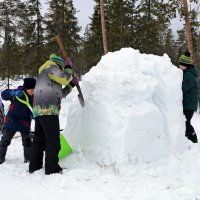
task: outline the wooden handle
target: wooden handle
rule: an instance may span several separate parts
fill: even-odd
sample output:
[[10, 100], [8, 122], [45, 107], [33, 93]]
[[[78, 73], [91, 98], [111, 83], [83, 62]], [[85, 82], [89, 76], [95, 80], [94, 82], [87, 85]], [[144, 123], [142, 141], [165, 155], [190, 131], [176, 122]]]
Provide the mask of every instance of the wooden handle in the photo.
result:
[[61, 39], [58, 33], [56, 36], [55, 36], [60, 49], [63, 56], [64, 60], [66, 60], [68, 56], [66, 52]]

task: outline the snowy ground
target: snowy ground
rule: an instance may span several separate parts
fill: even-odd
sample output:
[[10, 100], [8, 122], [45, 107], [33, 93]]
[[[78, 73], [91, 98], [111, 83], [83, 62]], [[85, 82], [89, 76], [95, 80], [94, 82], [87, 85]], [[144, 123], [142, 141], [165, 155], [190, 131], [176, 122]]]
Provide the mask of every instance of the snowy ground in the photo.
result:
[[[135, 165], [127, 169], [127, 168], [121, 171], [117, 171], [113, 168], [103, 168], [80, 157], [78, 158], [76, 162], [71, 163], [70, 157], [66, 158], [65, 161], [61, 161], [61, 166], [68, 168], [66, 169], [62, 175], [58, 174], [47, 176], [44, 175], [44, 169], [32, 174], [27, 173], [28, 164], [23, 163], [22, 155], [21, 140], [19, 138], [13, 140], [8, 152], [6, 163], [0, 166], [0, 193], [1, 199], [10, 200], [33, 200], [37, 199], [42, 200], [68, 199], [79, 200], [128, 200], [126, 199], [135, 200], [196, 200], [200, 199], [200, 148], [199, 144], [191, 144], [189, 149], [184, 152], [172, 156], [160, 159], [155, 162]], [[200, 138], [200, 125], [199, 127], [200, 116], [195, 114], [193, 121], [198, 134], [198, 138]]]
[[[186, 151], [167, 157], [162, 158], [157, 161], [149, 163], [137, 164], [130, 167], [120, 168], [120, 171], [113, 168], [102, 167], [89, 161], [80, 155], [76, 158], [69, 156], [60, 162], [61, 166], [67, 168], [62, 175], [56, 174], [48, 176], [44, 175], [44, 169], [32, 174], [27, 173], [28, 164], [23, 163], [22, 149], [21, 142], [21, 138], [15, 138], [12, 142], [8, 150], [6, 162], [0, 166], [0, 199], [11, 200], [33, 200], [37, 199], [42, 200], [69, 199], [78, 200], [128, 200], [126, 199], [135, 200], [200, 200], [200, 145], [191, 143]], [[66, 118], [66, 112], [68, 108], [68, 100], [64, 100], [60, 118], [61, 124], [61, 128], [65, 128]], [[196, 113], [192, 122], [198, 134], [198, 138], [200, 138], [200, 115]]]

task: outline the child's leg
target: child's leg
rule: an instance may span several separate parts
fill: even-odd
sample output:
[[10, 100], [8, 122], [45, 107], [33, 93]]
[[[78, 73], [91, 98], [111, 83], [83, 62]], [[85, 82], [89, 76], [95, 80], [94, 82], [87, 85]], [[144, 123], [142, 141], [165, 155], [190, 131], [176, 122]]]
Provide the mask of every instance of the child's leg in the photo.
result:
[[24, 153], [24, 161], [25, 163], [29, 162], [30, 158], [30, 151], [32, 143], [30, 134], [25, 133], [21, 133], [22, 138], [22, 142]]
[[30, 157], [29, 172], [32, 173], [37, 170], [41, 169], [43, 165], [43, 156], [45, 148], [45, 139], [43, 131], [43, 128], [41, 124], [39, 118], [41, 117], [37, 117], [35, 120], [35, 131], [33, 139], [33, 141], [30, 153]]
[[194, 143], [198, 143], [198, 141], [196, 133], [192, 125], [191, 124], [191, 120], [193, 116], [194, 112], [195, 111], [189, 110], [184, 110], [184, 114], [186, 118], [186, 129], [185, 133], [186, 137]]
[[60, 148], [60, 139], [59, 137], [60, 133], [59, 118], [57, 115], [53, 115], [51, 116], [42, 116], [40, 119], [40, 121], [44, 129], [45, 139], [45, 174], [58, 173], [60, 173], [62, 170], [58, 163], [59, 162], [58, 155]]
[[5, 161], [6, 151], [7, 153], [7, 148], [10, 144], [12, 139], [15, 134], [15, 132], [8, 129], [4, 129], [3, 136], [1, 137], [0, 146], [0, 164], [1, 164]]

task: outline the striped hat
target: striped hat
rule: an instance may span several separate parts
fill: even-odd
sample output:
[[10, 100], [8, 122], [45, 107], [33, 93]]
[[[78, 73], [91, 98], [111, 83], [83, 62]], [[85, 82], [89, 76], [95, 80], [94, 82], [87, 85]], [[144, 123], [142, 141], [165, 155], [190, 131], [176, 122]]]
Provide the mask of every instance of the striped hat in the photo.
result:
[[179, 65], [184, 65], [182, 66], [190, 67], [192, 64], [193, 66], [192, 59], [190, 56], [190, 52], [186, 51], [184, 55], [181, 55], [180, 59], [179, 57]]
[[60, 57], [54, 54], [51, 54], [49, 58], [49, 59], [57, 64], [64, 70], [64, 65], [65, 67], [63, 59]]

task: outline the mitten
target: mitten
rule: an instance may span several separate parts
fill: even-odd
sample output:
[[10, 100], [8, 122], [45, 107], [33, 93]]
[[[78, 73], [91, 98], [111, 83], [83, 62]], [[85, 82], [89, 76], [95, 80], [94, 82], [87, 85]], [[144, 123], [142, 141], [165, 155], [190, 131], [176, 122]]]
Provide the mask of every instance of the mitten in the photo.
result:
[[23, 91], [21, 90], [11, 90], [10, 93], [10, 95], [14, 97], [14, 96], [21, 97], [22, 97], [23, 93]]
[[70, 84], [73, 88], [74, 86], [79, 84], [79, 80], [77, 76], [74, 74], [72, 76], [73, 78], [70, 83]]
[[66, 76], [66, 79], [69, 80], [71, 79], [72, 75], [72, 70], [70, 68], [66, 68], [65, 67], [64, 72]]

